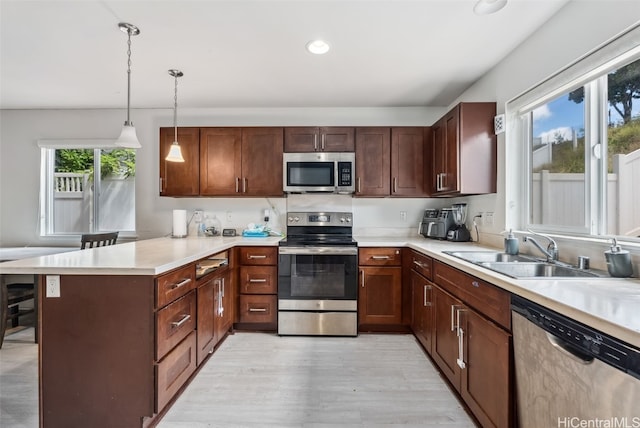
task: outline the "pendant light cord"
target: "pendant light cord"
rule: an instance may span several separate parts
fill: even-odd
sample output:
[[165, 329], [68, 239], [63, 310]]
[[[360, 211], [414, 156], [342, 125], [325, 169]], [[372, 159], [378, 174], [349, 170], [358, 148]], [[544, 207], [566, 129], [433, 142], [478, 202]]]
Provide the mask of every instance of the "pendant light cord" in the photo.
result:
[[128, 36], [128, 40], [127, 44], [128, 46], [127, 53], [128, 57], [127, 70], [128, 83], [127, 88], [128, 88], [127, 95], [127, 124], [131, 126], [130, 117], [130, 101], [131, 89], [130, 91], [131, 85], [131, 30], [127, 31]]
[[174, 141], [177, 142], [177, 109], [178, 105], [177, 100], [178, 77], [178, 75], [177, 74], [173, 77], [175, 77], [175, 81], [174, 102]]

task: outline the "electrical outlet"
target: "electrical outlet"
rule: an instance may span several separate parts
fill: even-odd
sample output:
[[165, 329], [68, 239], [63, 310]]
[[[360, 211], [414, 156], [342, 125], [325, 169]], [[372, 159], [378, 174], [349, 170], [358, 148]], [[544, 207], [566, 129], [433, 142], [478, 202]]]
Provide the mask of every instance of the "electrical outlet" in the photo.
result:
[[226, 221], [229, 223], [233, 222], [232, 221], [232, 213], [231, 211], [227, 211], [226, 214]]
[[483, 216], [484, 224], [484, 225], [489, 226], [493, 226], [494, 222], [494, 217], [493, 219], [494, 213], [492, 212], [485, 212]]
[[204, 211], [196, 209], [198, 210], [194, 210], [193, 217], [193, 221], [197, 223], [201, 223], [203, 220], [204, 219], [203, 214], [203, 212]]
[[60, 275], [46, 275], [46, 297], [56, 298], [60, 298]]
[[407, 219], [407, 212], [405, 211], [400, 211], [400, 217], [401, 221], [406, 221]]

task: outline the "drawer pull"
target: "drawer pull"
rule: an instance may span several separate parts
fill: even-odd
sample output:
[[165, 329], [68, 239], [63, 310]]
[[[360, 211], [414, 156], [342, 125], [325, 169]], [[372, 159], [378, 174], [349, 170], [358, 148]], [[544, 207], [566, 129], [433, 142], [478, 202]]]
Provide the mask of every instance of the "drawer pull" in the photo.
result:
[[249, 308], [249, 312], [267, 312], [267, 309], [265, 308]]
[[474, 287], [479, 288], [480, 286], [480, 285], [478, 281], [472, 281], [471, 285]]
[[370, 257], [374, 260], [386, 260], [390, 259], [390, 256], [387, 255], [381, 256], [374, 255]]
[[421, 268], [424, 268], [425, 265], [421, 262], [417, 260], [413, 260], [413, 263]]
[[191, 318], [191, 315], [189, 314], [184, 314], [182, 317], [182, 319], [180, 321], [172, 322], [171, 323], [172, 328], [177, 328], [184, 324], [186, 322]]
[[264, 259], [268, 257], [265, 255], [252, 255], [250, 254], [246, 257], [249, 259]]
[[248, 282], [253, 283], [266, 283], [267, 281], [267, 279], [252, 279], [254, 278], [248, 280], [250, 281]]
[[187, 279], [184, 279], [178, 283], [174, 284], [169, 288], [171, 289], [176, 289], [181, 287], [191, 282], [191, 279], [189, 278], [185, 278]]

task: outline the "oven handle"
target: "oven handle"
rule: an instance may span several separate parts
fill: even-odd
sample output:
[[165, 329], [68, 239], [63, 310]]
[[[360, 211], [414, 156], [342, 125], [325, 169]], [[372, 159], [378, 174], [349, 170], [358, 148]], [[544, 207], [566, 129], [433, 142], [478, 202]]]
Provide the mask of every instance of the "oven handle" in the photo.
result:
[[332, 247], [334, 246], [328, 247], [318, 246], [316, 247], [279, 247], [279, 254], [288, 255], [286, 254], [293, 255], [357, 255], [357, 247]]

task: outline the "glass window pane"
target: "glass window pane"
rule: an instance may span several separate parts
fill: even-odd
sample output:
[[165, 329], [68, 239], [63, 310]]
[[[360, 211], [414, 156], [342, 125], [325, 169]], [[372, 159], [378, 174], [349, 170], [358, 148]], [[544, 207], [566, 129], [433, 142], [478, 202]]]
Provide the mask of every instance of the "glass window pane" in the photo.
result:
[[607, 233], [612, 234], [633, 237], [640, 237], [640, 173], [640, 59], [608, 74], [607, 78], [608, 88], [608, 133], [607, 150], [608, 158], [607, 191]]
[[584, 88], [566, 93], [532, 111], [532, 134], [531, 172], [531, 224], [540, 224], [567, 227], [584, 227], [586, 223], [585, 208], [585, 131]]
[[135, 231], [135, 150], [131, 149], [100, 150], [100, 172], [101, 178], [98, 198], [99, 210], [99, 219], [96, 231]]
[[90, 178], [93, 172], [93, 150], [81, 149], [56, 149], [53, 177], [51, 177], [53, 190], [52, 205], [50, 212], [52, 217], [49, 221], [50, 232], [54, 234], [90, 233], [92, 213], [91, 207], [92, 195]]

